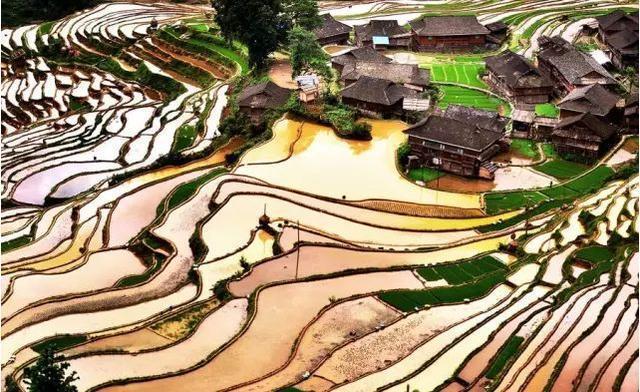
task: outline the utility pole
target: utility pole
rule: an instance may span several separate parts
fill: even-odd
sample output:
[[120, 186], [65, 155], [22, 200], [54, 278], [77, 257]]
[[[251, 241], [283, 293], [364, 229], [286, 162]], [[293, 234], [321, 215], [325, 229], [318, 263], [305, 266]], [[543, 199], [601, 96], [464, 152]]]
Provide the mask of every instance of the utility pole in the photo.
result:
[[295, 278], [297, 281], [298, 275], [299, 264], [300, 250], [300, 227], [299, 220], [297, 220], [297, 244], [296, 263]]

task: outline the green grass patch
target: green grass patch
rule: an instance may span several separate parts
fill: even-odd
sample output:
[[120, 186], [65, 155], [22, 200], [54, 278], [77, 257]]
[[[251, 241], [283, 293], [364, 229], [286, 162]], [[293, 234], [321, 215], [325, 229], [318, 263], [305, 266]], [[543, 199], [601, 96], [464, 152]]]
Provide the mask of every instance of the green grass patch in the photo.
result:
[[543, 143], [541, 147], [546, 158], [550, 159], [554, 159], [559, 157], [552, 143]]
[[547, 200], [562, 200], [568, 203], [580, 197], [602, 188], [607, 181], [615, 174], [614, 170], [606, 166], [599, 166], [588, 173], [564, 184], [542, 189], [538, 191], [505, 192], [503, 193], [497, 192], [484, 194], [485, 208], [486, 212], [492, 215], [502, 212], [509, 211], [534, 205]]
[[416, 272], [428, 281], [433, 281], [441, 279], [445, 279], [450, 286], [432, 288], [424, 290], [398, 290], [380, 294], [378, 298], [403, 311], [410, 311], [428, 304], [439, 304], [457, 302], [477, 298], [487, 293], [494, 287], [505, 280], [509, 269], [502, 263], [489, 255], [479, 258], [454, 264], [448, 264], [419, 268]]
[[159, 32], [159, 37], [183, 48], [192, 51], [200, 53], [207, 54], [223, 64], [230, 65], [234, 63], [239, 66], [242, 74], [246, 74], [250, 70], [247, 57], [246, 50], [242, 45], [234, 42], [232, 48], [228, 47], [222, 38], [207, 32], [198, 32], [186, 39], [181, 39], [179, 33], [170, 27], [166, 27]]
[[460, 86], [446, 85], [441, 84], [437, 86], [441, 94], [438, 104], [438, 107], [445, 108], [451, 104], [453, 104], [493, 111], [498, 111], [500, 107], [509, 108], [508, 104], [504, 101], [481, 91], [476, 90]]
[[565, 202], [561, 200], [552, 200], [541, 203], [540, 205], [525, 212], [503, 221], [488, 225], [477, 228], [478, 231], [482, 233], [501, 230], [510, 227], [533, 217], [544, 213], [552, 209], [561, 207]]
[[31, 349], [41, 354], [47, 349], [51, 349], [55, 351], [61, 350], [87, 341], [87, 335], [63, 335], [61, 336], [56, 336], [45, 340], [39, 343], [32, 345]]
[[176, 132], [174, 142], [172, 147], [172, 151], [176, 153], [188, 148], [192, 146], [197, 136], [197, 129], [192, 125], [184, 124], [178, 128]]
[[566, 184], [565, 186], [573, 190], [582, 194], [586, 194], [602, 188], [607, 181], [616, 173], [612, 168], [602, 165], [604, 166], [599, 166], [590, 172]]
[[428, 281], [436, 281], [441, 279], [442, 277], [436, 272], [434, 268], [430, 267], [425, 267], [427, 268], [421, 268], [417, 270], [418, 274]]
[[539, 158], [539, 153], [535, 142], [531, 140], [527, 139], [521, 139], [516, 138], [512, 139], [510, 149], [520, 155], [535, 160]]
[[614, 254], [608, 247], [600, 246], [592, 246], [584, 248], [577, 251], [574, 255], [575, 258], [586, 261], [592, 264], [598, 264], [604, 261], [609, 261], [614, 258]]
[[37, 32], [37, 36], [41, 36], [50, 33], [56, 21], [49, 21], [41, 24], [38, 28]]
[[410, 170], [408, 174], [409, 178], [415, 181], [422, 181], [426, 183], [436, 179], [444, 175], [444, 174], [439, 171], [438, 170], [426, 167], [421, 168], [415, 168]]
[[484, 195], [485, 204], [485, 208], [488, 214], [493, 215], [505, 211], [509, 211], [531, 206], [548, 199], [547, 197], [539, 192], [531, 191], [525, 191], [523, 192], [495, 193], [488, 193]]
[[535, 112], [537, 116], [548, 118], [557, 118], [559, 114], [559, 109], [553, 104], [549, 103], [545, 103], [543, 104], [536, 104], [535, 107]]
[[116, 283], [115, 287], [118, 288], [127, 287], [136, 285], [146, 281], [160, 269], [162, 265], [165, 260], [164, 256], [155, 253], [151, 259], [152, 265], [148, 268], [142, 273], [137, 275], [133, 275], [125, 277]]
[[187, 25], [189, 29], [190, 29], [196, 32], [208, 32], [209, 28], [209, 26], [203, 23], [199, 23], [195, 24], [191, 24]]
[[32, 241], [32, 237], [28, 235], [25, 235], [18, 237], [8, 241], [2, 242], [0, 246], [0, 252], [3, 253], [25, 245], [31, 242]]
[[191, 182], [182, 185], [177, 188], [171, 195], [169, 200], [167, 204], [169, 210], [173, 209], [194, 195], [199, 187], [220, 175], [227, 172], [227, 170], [223, 168], [215, 168], [211, 172], [204, 175]]
[[577, 176], [585, 172], [589, 167], [583, 164], [559, 159], [555, 159], [534, 167], [536, 170], [551, 176], [562, 180], [572, 178]]
[[489, 369], [485, 375], [488, 379], [493, 379], [498, 376], [510, 359], [513, 358], [524, 340], [524, 337], [515, 336], [511, 336], [507, 342], [503, 345], [495, 359], [493, 361]]
[[430, 64], [431, 77], [434, 82], [444, 82], [462, 84], [480, 88], [487, 88], [487, 85], [480, 78], [481, 73], [484, 72], [485, 66], [484, 64], [464, 63], [460, 63], [456, 64]]

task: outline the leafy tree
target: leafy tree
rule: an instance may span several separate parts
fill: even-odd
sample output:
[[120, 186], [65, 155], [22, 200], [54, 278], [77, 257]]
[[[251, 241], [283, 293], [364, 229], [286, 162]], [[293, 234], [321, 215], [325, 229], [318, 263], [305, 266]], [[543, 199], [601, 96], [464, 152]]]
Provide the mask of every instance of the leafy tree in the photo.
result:
[[212, 7], [216, 10], [215, 21], [219, 26], [222, 34], [227, 40], [237, 39], [246, 45], [249, 50], [249, 61], [252, 66], [263, 67], [269, 54], [276, 50], [280, 42], [284, 41], [288, 27], [285, 16], [282, 12], [282, 6], [279, 0], [247, 0], [243, 1], [231, 0], [211, 0]]
[[10, 376], [6, 376], [5, 379], [5, 392], [20, 392], [20, 389], [18, 385], [14, 379]]
[[77, 375], [74, 371], [67, 375], [70, 364], [63, 361], [65, 356], [56, 356], [50, 347], [43, 352], [34, 365], [25, 369], [24, 374], [25, 383], [29, 386], [29, 391], [34, 392], [77, 392], [77, 388], [71, 384], [78, 379]]
[[284, 17], [291, 26], [298, 26], [304, 29], [311, 31], [321, 26], [322, 24], [322, 19], [318, 13], [317, 0], [282, 0], [282, 6]]
[[332, 76], [331, 68], [328, 64], [329, 60], [329, 56], [319, 45], [313, 33], [298, 26], [296, 26], [289, 31], [289, 44], [290, 58], [292, 69], [292, 73], [294, 77], [307, 72], [314, 71], [326, 80], [330, 80]]

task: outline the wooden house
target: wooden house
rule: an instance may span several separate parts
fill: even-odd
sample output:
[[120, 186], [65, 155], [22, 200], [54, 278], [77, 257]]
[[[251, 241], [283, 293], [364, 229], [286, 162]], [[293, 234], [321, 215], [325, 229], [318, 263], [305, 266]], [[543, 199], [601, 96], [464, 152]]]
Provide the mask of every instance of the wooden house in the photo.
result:
[[418, 91], [423, 91], [429, 85], [430, 75], [428, 70], [419, 68], [416, 64], [405, 64], [374, 62], [358, 61], [344, 67], [341, 74], [340, 79], [346, 87], [356, 82], [360, 77], [365, 76], [388, 80], [393, 82]]
[[526, 104], [547, 103], [553, 92], [553, 87], [550, 80], [546, 77], [540, 74], [536, 68], [526, 59], [522, 56], [511, 51], [507, 51], [499, 55], [486, 57], [487, 80], [488, 84], [501, 95], [518, 104], [522, 103]]
[[268, 110], [277, 108], [285, 104], [288, 100], [292, 91], [281, 87], [270, 81], [247, 87], [238, 95], [238, 103], [240, 112], [246, 114], [254, 125], [260, 124], [264, 119], [264, 115]]
[[414, 49], [418, 51], [430, 51], [467, 50], [480, 47], [484, 47], [488, 43], [487, 38], [491, 33], [486, 27], [480, 24], [475, 16], [425, 16], [423, 18], [410, 22], [414, 40]]
[[497, 114], [470, 108], [450, 106], [445, 113], [433, 114], [416, 124], [406, 129], [404, 133], [408, 135], [408, 142], [411, 150], [410, 155], [411, 160], [421, 166], [429, 167], [463, 176], [493, 179], [496, 167], [490, 160], [494, 156], [508, 147], [508, 140], [504, 134], [505, 119], [500, 118]]
[[616, 135], [616, 128], [604, 122], [597, 117], [589, 113], [585, 113], [563, 119], [559, 122], [551, 135], [551, 139], [556, 151], [563, 155], [572, 155], [587, 160], [596, 160], [599, 156], [613, 145]]
[[597, 17], [598, 27], [598, 36], [609, 49], [611, 60], [615, 66], [621, 69], [628, 66], [638, 67], [638, 12], [628, 14], [621, 10], [617, 10], [608, 14]]
[[353, 107], [363, 114], [372, 117], [382, 117], [388, 115], [398, 115], [402, 114], [402, 106], [404, 98], [408, 97], [413, 98], [417, 97], [417, 92], [414, 90], [388, 80], [366, 76], [361, 76], [357, 81], [346, 87], [340, 93], [342, 101], [345, 104]]
[[562, 96], [578, 87], [586, 86], [594, 84], [600, 84], [610, 86], [614, 86], [616, 82], [609, 72], [600, 65], [597, 61], [587, 54], [580, 52], [571, 44], [559, 36], [549, 37], [544, 36], [539, 38], [539, 51], [537, 55], [538, 67], [539, 71], [550, 79], [554, 85], [554, 91], [557, 95]]
[[624, 110], [623, 115], [623, 124], [625, 133], [633, 134], [637, 135], [639, 130], [638, 121], [639, 117], [638, 104], [638, 91], [637, 87], [633, 87], [629, 95], [625, 100]]
[[321, 46], [332, 44], [337, 45], [345, 45], [348, 43], [352, 29], [350, 26], [338, 21], [330, 14], [326, 12], [326, 14], [321, 15], [322, 21], [322, 26], [314, 30], [315, 37]]
[[383, 55], [371, 47], [364, 47], [356, 48], [346, 53], [336, 56], [331, 59], [331, 65], [340, 75], [344, 67], [349, 64], [353, 64], [358, 61], [365, 62], [369, 62], [392, 63], [391, 59]]
[[563, 98], [557, 105], [560, 110], [560, 119], [571, 117], [585, 113], [589, 113], [608, 123], [619, 123], [621, 118], [619, 109], [617, 111], [617, 105], [620, 100], [619, 96], [611, 92], [601, 85], [596, 84], [577, 88], [572, 91]]
[[502, 21], [495, 21], [484, 26], [489, 30], [490, 34], [487, 36], [487, 40], [495, 44], [501, 44], [507, 37], [509, 29], [507, 24]]
[[360, 47], [372, 47], [375, 49], [397, 49], [410, 50], [412, 42], [412, 36], [411, 32], [404, 29], [398, 24], [397, 20], [371, 20], [368, 24], [354, 27], [356, 45]]

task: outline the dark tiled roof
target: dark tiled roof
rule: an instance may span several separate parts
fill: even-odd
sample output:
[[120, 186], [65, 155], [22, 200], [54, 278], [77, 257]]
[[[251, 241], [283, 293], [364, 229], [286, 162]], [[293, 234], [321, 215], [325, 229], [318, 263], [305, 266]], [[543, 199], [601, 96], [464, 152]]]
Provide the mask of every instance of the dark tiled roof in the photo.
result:
[[488, 130], [450, 118], [445, 117], [438, 115], [431, 115], [424, 120], [408, 128], [404, 132], [409, 135], [434, 142], [480, 152], [490, 147], [502, 138], [502, 133]]
[[627, 29], [628, 25], [627, 23], [620, 24], [619, 26], [614, 26], [617, 22], [623, 19], [628, 20], [631, 24], [635, 23], [635, 30], [638, 31], [638, 13], [627, 14], [622, 10], [617, 10], [608, 14], [596, 17], [600, 28], [604, 30], [615, 29]]
[[320, 39], [331, 37], [344, 34], [350, 32], [352, 28], [350, 26], [336, 20], [333, 16], [328, 13], [321, 16], [323, 21], [323, 25], [314, 31], [317, 38]]
[[489, 31], [493, 33], [494, 32], [500, 31], [508, 29], [508, 25], [505, 23], [501, 21], [495, 21], [497, 22], [490, 23], [484, 26], [489, 30]]
[[388, 80], [370, 77], [366, 76], [362, 76], [354, 83], [341, 91], [341, 96], [345, 98], [349, 98], [365, 102], [390, 106], [396, 103], [405, 97], [414, 97], [417, 95], [415, 91], [396, 84]]
[[346, 53], [332, 58], [332, 62], [337, 64], [344, 65], [357, 61], [378, 62], [389, 63], [393, 60], [381, 54], [376, 50], [371, 47], [364, 47], [356, 48]]
[[627, 53], [638, 53], [638, 31], [624, 30], [608, 35], [606, 41], [614, 48]]
[[384, 36], [389, 37], [402, 36], [406, 36], [410, 35], [410, 32], [406, 31], [398, 24], [397, 20], [371, 20], [367, 25], [355, 26], [355, 33], [361, 40], [366, 41], [372, 40], [372, 36]]
[[584, 84], [582, 78], [588, 76], [593, 73], [599, 74], [602, 78], [606, 78], [609, 84], [614, 84], [616, 83], [612, 76], [599, 64], [589, 55], [579, 51], [564, 39], [557, 37], [542, 37], [538, 40], [542, 48], [538, 54], [538, 58], [547, 61], [557, 69], [569, 83], [576, 85]]
[[362, 76], [366, 76], [389, 80], [395, 83], [406, 84], [411, 84], [419, 86], [428, 86], [430, 76], [428, 70], [420, 69], [416, 64], [405, 64], [357, 61], [344, 67], [341, 77], [342, 80], [357, 80]]
[[483, 110], [466, 106], [456, 105], [449, 105], [442, 115], [444, 117], [453, 119], [469, 125], [474, 126], [487, 130], [500, 133], [504, 132], [508, 119], [499, 116], [497, 112]]
[[549, 87], [552, 85], [548, 79], [540, 74], [532, 64], [522, 56], [507, 50], [502, 54], [495, 56], [486, 57], [486, 65], [488, 69], [501, 79], [511, 88], [526, 88]]
[[277, 86], [274, 82], [268, 81], [245, 88], [238, 96], [238, 104], [242, 107], [261, 108], [263, 109], [276, 108], [286, 103], [290, 95], [291, 90]]
[[556, 126], [556, 130], [552, 133], [554, 135], [566, 137], [571, 137], [572, 134], [576, 134], [576, 137], [579, 137], [570, 127], [577, 124], [581, 124], [591, 131], [591, 133], [602, 140], [606, 140], [615, 134], [616, 128], [606, 123], [589, 113], [584, 113], [579, 115], [574, 116], [561, 120]]
[[423, 18], [409, 23], [413, 29], [419, 36], [444, 36], [467, 35], [486, 35], [491, 32], [484, 26], [480, 24], [475, 16], [427, 16]]
[[590, 113], [599, 116], [605, 116], [614, 108], [619, 99], [617, 95], [609, 91], [603, 86], [597, 84], [574, 89], [557, 104], [559, 108], [580, 113]]

